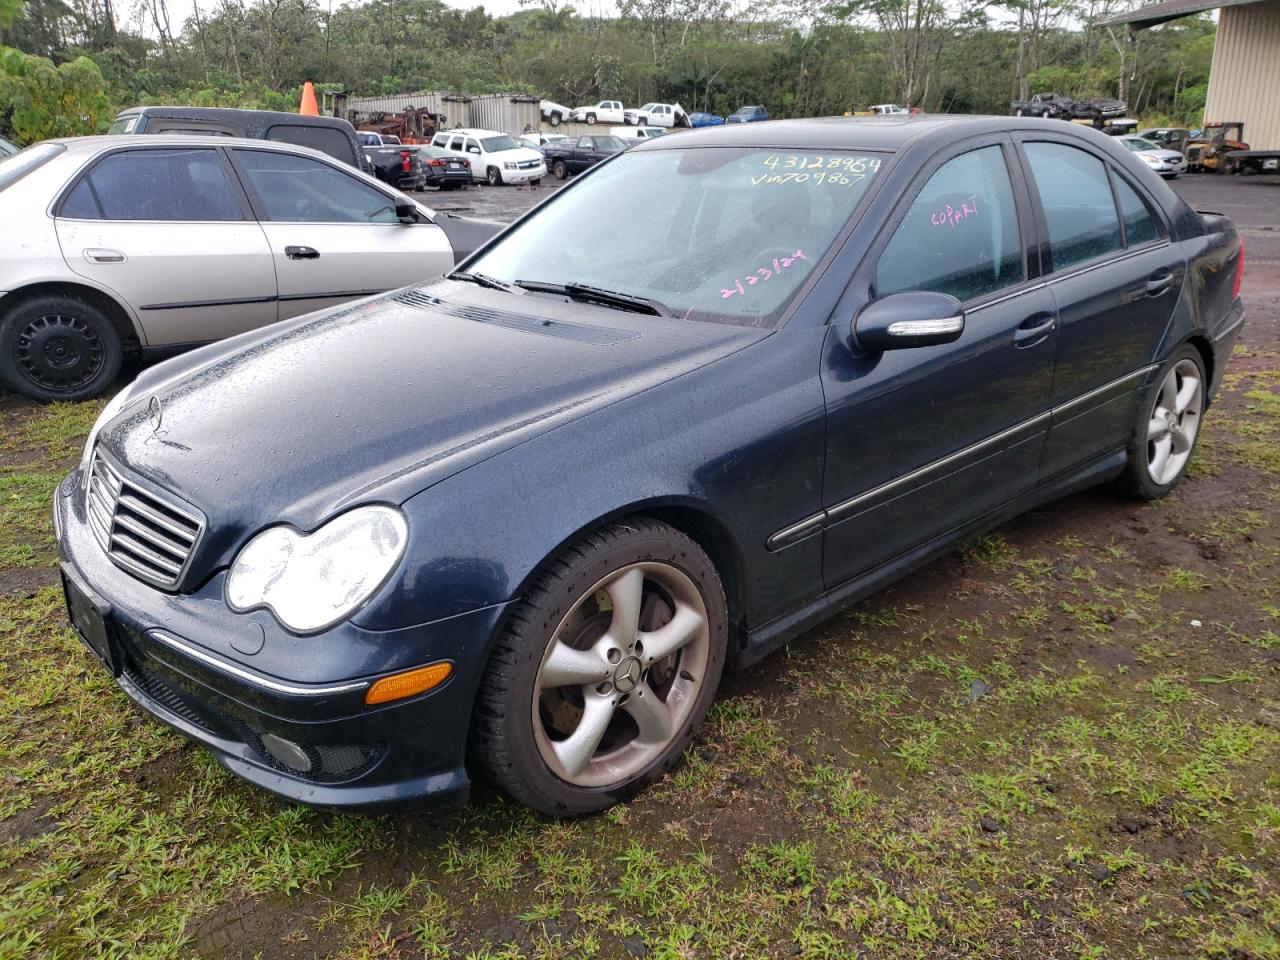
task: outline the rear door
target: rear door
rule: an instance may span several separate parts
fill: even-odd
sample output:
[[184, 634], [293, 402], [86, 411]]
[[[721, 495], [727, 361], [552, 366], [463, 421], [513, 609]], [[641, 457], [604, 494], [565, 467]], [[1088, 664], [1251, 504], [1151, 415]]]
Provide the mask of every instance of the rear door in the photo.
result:
[[139, 147], [105, 153], [77, 177], [55, 208], [55, 223], [63, 255], [71, 270], [116, 292], [137, 313], [149, 346], [217, 340], [276, 320], [276, 277], [267, 240], [221, 149], [214, 147]]
[[1169, 241], [1167, 226], [1142, 187], [1078, 141], [1022, 136], [1021, 149], [1046, 250], [1042, 250], [1047, 281], [1060, 318], [1053, 396], [1053, 420], [1042, 471], [1047, 479], [1124, 445], [1136, 414], [1139, 392], [1170, 322], [1185, 275], [1185, 261]]
[[307, 156], [237, 147], [231, 152], [269, 242], [279, 287], [278, 318], [283, 319], [363, 296], [437, 276], [453, 266], [453, 252], [442, 230], [431, 222], [400, 224], [394, 209], [400, 196], [381, 189], [336, 164]]
[[876, 298], [913, 289], [951, 294], [962, 303], [966, 322], [961, 339], [948, 344], [860, 355], [850, 348], [848, 320], [829, 327], [822, 375], [827, 404], [827, 450], [823, 497], [830, 524], [824, 535], [824, 578], [829, 588], [896, 558], [1033, 488], [1046, 432], [1053, 367], [1055, 324], [1053, 298], [1038, 278], [1038, 260], [1028, 255], [1034, 234], [1026, 192], [1010, 139], [993, 135], [955, 146], [929, 162], [911, 186], [852, 281]]

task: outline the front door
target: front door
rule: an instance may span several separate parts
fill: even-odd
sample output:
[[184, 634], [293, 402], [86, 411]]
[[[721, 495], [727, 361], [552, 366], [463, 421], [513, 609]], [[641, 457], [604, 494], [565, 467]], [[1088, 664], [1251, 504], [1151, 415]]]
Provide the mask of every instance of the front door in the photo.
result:
[[1038, 202], [1052, 261], [1046, 277], [1061, 319], [1053, 393], [1054, 419], [1042, 466], [1045, 477], [1058, 474], [1124, 446], [1132, 429], [1141, 387], [1171, 320], [1186, 270], [1179, 250], [1169, 242], [1167, 227], [1135, 185], [1095, 154], [1075, 145], [1047, 140], [1023, 142], [1034, 204]]
[[169, 345], [219, 339], [275, 321], [276, 278], [267, 241], [219, 148], [154, 148], [143, 146], [107, 153], [82, 174], [56, 210], [55, 224], [63, 256], [70, 269], [114, 292], [137, 312], [148, 345]]
[[1046, 429], [1054, 360], [1055, 314], [1052, 296], [1029, 267], [1024, 238], [1032, 234], [1025, 187], [1010, 175], [1013, 144], [1004, 137], [988, 137], [951, 149], [921, 172], [918, 191], [899, 209], [855, 276], [855, 284], [867, 284], [874, 298], [913, 289], [953, 294], [964, 305], [965, 329], [959, 340], [950, 344], [859, 355], [851, 347], [847, 322], [830, 326], [822, 373], [828, 409], [824, 500], [829, 522], [824, 538], [824, 579], [829, 588], [899, 556], [1033, 488]]
[[433, 223], [400, 224], [394, 208], [399, 198], [326, 161], [280, 152], [238, 147], [232, 152], [256, 203], [274, 261], [279, 290], [278, 317], [283, 319], [437, 276], [453, 266], [452, 250], [442, 230]]

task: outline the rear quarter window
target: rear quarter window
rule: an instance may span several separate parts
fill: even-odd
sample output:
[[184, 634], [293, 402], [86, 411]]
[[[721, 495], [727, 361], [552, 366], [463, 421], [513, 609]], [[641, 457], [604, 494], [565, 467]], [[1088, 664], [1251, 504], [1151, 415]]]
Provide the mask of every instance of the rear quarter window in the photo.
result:
[[265, 139], [313, 148], [347, 164], [355, 164], [355, 157], [350, 139], [343, 131], [330, 127], [308, 125], [279, 124], [267, 129]]

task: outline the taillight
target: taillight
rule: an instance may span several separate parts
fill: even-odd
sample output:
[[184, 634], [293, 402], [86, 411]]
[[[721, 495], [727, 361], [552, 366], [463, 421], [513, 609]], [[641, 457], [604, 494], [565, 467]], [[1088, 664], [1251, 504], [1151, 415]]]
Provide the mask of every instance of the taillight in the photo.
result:
[[411, 173], [411, 155], [409, 151], [401, 151], [400, 155], [402, 160], [402, 172], [407, 173]]
[[1237, 267], [1233, 286], [1232, 299], [1236, 299], [1240, 296], [1245, 260], [1245, 249], [1243, 240], [1240, 240]]
[[430, 166], [435, 167], [443, 167], [447, 165], [447, 161], [437, 158], [429, 161]]

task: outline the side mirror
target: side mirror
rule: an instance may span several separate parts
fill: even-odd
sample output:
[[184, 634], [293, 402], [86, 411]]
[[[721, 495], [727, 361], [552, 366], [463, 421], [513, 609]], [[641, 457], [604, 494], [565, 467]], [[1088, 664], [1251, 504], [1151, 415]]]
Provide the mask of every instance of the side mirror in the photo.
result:
[[478, 155], [482, 153], [481, 152], [480, 147], [475, 146], [467, 148], [467, 152]]
[[400, 223], [405, 224], [414, 224], [418, 222], [418, 216], [416, 207], [412, 204], [407, 202], [397, 202], [395, 205], [395, 213]]
[[946, 294], [922, 291], [910, 291], [890, 295], [866, 305], [855, 317], [851, 325], [851, 331], [855, 345], [863, 351], [871, 352], [927, 346], [954, 342], [962, 335], [964, 328], [964, 313], [960, 303], [955, 297]]

